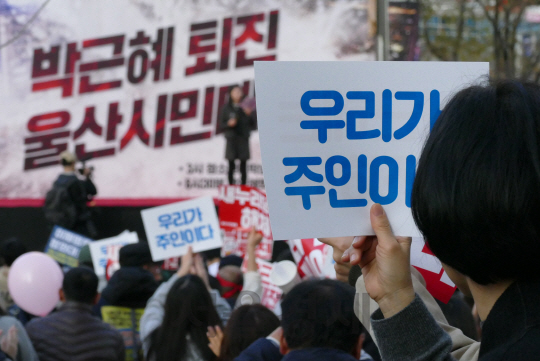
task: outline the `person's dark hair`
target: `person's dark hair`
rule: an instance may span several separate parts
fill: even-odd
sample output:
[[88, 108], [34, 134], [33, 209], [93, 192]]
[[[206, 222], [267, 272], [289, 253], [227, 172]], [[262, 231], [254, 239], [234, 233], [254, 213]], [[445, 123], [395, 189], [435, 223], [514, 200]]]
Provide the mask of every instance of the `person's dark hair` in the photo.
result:
[[70, 162], [64, 159], [61, 159], [61, 165], [65, 167], [65, 166], [69, 166], [74, 164], [76, 162]]
[[[282, 253], [285, 254], [285, 252], [289, 251], [290, 253], [290, 247], [287, 241], [274, 241], [273, 243], [272, 256], [271, 262], [278, 262], [278, 257], [282, 257]], [[290, 260], [294, 262], [294, 256], [292, 260], [288, 258], [281, 258], [281, 260], [289, 259]]]
[[314, 347], [326, 347], [351, 352], [357, 343], [362, 331], [362, 325], [354, 313], [354, 305], [355, 289], [348, 284], [334, 280], [326, 279], [322, 280], [310, 280], [299, 283], [285, 296], [282, 302], [282, 324], [284, 336], [289, 348], [293, 350]]
[[221, 248], [217, 248], [215, 249], [208, 250], [206, 251], [200, 252], [206, 260], [211, 260], [217, 258], [221, 258]]
[[231, 95], [233, 89], [237, 88], [242, 89], [239, 84], [234, 84], [229, 87], [227, 93], [227, 101], [229, 105], [233, 105], [233, 101]]
[[98, 278], [94, 272], [90, 269], [85, 267], [77, 267], [70, 270], [64, 275], [63, 284], [63, 289], [66, 300], [79, 302], [88, 304], [92, 304], [94, 303], [98, 288]]
[[153, 264], [151, 253], [148, 243], [144, 242], [136, 242], [138, 243], [128, 244], [122, 247], [119, 252], [119, 263], [121, 267], [143, 267], [144, 265]]
[[214, 306], [210, 295], [204, 283], [197, 275], [187, 275], [178, 279], [172, 286], [167, 296], [164, 309], [163, 323], [151, 334], [151, 343], [149, 351], [149, 359], [177, 361], [185, 360], [187, 345], [186, 337], [190, 335], [190, 341], [197, 349], [205, 360], [214, 360], [215, 356], [208, 346], [207, 327], [221, 325], [221, 321]]
[[539, 279], [538, 264], [540, 257], [540, 133], [540, 89], [538, 85], [513, 81], [504, 81], [477, 86], [472, 86], [457, 93], [443, 110], [432, 130], [421, 155], [412, 192], [411, 206], [414, 219], [431, 250], [441, 261], [480, 284], [484, 285], [505, 280], [522, 280]]
[[266, 337], [272, 333], [276, 329], [280, 326], [280, 322], [276, 315], [267, 308], [259, 304], [245, 305], [238, 308], [232, 313], [230, 318], [224, 331], [224, 336], [221, 347], [221, 353], [218, 361], [231, 361], [235, 358], [252, 343], [259, 338]]
[[231, 265], [239, 267], [241, 267], [241, 266], [243, 262], [243, 258], [239, 256], [235, 255], [231, 255], [224, 257], [220, 260], [219, 269], [223, 268], [223, 267]]
[[222, 287], [219, 281], [214, 277], [210, 275], [208, 275], [208, 279], [211, 290], [212, 289], [217, 290], [221, 295], [222, 289]]
[[275, 262], [279, 262], [287, 260], [292, 262], [295, 263], [294, 256], [293, 256], [291, 251], [289, 250], [284, 250], [276, 256], [275, 261]]
[[0, 256], [3, 260], [6, 265], [10, 267], [17, 258], [25, 253], [29, 252], [26, 247], [17, 237], [12, 237], [5, 240], [0, 246]]

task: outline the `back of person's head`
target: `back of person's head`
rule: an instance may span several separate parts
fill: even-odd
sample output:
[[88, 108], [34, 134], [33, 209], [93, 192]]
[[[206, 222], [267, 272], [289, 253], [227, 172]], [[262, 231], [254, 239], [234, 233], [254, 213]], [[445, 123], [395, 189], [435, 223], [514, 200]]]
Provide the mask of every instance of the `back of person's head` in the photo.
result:
[[233, 90], [237, 88], [241, 90], [242, 89], [239, 84], [235, 84], [230, 86], [229, 87], [227, 93], [227, 101], [229, 104], [233, 104], [233, 99], [232, 94]]
[[231, 361], [235, 358], [252, 343], [259, 338], [268, 336], [276, 329], [280, 326], [280, 321], [274, 313], [265, 307], [259, 304], [253, 305], [245, 305], [238, 308], [232, 313], [230, 318], [224, 331], [224, 336], [221, 348], [220, 361]]
[[3, 260], [6, 265], [10, 267], [17, 258], [25, 253], [29, 252], [26, 247], [17, 237], [12, 237], [5, 240], [0, 246], [0, 256]]
[[221, 286], [221, 293], [222, 297], [227, 298], [233, 298], [237, 296], [241, 292], [243, 284], [243, 274], [240, 267], [233, 265], [228, 265], [221, 268], [220, 269], [216, 278], [219, 282]]
[[538, 261], [540, 257], [540, 123], [540, 89], [538, 85], [512, 81], [503, 81], [466, 88], [455, 95], [444, 108], [433, 128], [420, 158], [412, 193], [412, 210], [415, 221], [431, 250], [441, 261], [477, 283], [483, 285], [508, 280], [539, 280]]
[[73, 301], [88, 304], [93, 304], [95, 303], [98, 287], [98, 278], [94, 272], [90, 269], [85, 267], [77, 267], [70, 270], [64, 275], [63, 284], [63, 292], [67, 301]]
[[354, 313], [354, 305], [355, 289], [347, 284], [334, 280], [324, 279], [326, 280], [307, 280], [296, 285], [284, 298], [282, 302], [282, 321], [283, 333], [288, 349], [293, 350], [320, 347], [338, 349], [349, 353], [355, 351], [362, 331], [362, 325]]
[[201, 252], [200, 252], [206, 260], [212, 260], [221, 258], [221, 248], [218, 248], [209, 250]]
[[79, 266], [84, 266], [94, 270], [93, 262], [92, 261], [90, 249], [88, 244], [85, 244], [80, 250], [78, 258], [78, 262]]
[[177, 280], [170, 289], [165, 302], [163, 323], [151, 334], [151, 345], [149, 351], [149, 358], [157, 360], [184, 360], [188, 348], [186, 338], [189, 334], [190, 342], [202, 355], [204, 360], [211, 360], [216, 357], [208, 346], [207, 330], [208, 326], [221, 326], [221, 321], [214, 306], [210, 295], [204, 283], [197, 275], [186, 275]]
[[74, 165], [77, 161], [77, 158], [75, 154], [71, 152], [67, 151], [63, 151], [65, 152], [60, 153], [60, 157], [62, 166], [67, 167], [65, 166], [70, 166]]
[[275, 264], [276, 263], [287, 260], [292, 262], [295, 263], [296, 263], [291, 251], [289, 250], [284, 250], [276, 256], [275, 260]]
[[239, 267], [242, 265], [243, 261], [242, 257], [240, 257], [236, 255], [230, 255], [225, 257], [224, 257], [220, 260], [219, 269], [231, 265]]
[[128, 244], [122, 247], [119, 252], [119, 263], [121, 267], [142, 267], [149, 264], [153, 263], [151, 254], [149, 246], [146, 242], [140, 242], [132, 244]]

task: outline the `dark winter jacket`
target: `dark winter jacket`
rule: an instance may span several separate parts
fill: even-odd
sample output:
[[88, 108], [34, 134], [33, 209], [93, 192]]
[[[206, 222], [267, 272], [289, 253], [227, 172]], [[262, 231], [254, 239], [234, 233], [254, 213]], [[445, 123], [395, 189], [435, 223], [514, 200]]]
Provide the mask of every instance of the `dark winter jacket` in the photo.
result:
[[271, 341], [265, 338], [260, 338], [254, 342], [238, 356], [233, 361], [280, 361], [283, 357], [280, 352], [278, 347]]
[[[140, 267], [122, 267], [115, 272], [109, 281], [107, 287], [102, 291], [101, 298], [98, 304], [100, 316], [123, 334], [126, 351], [126, 360], [142, 360], [142, 346], [139, 334], [139, 322], [147, 302], [159, 286], [150, 272]], [[110, 308], [109, 311], [125, 314], [132, 314], [128, 322], [112, 322], [103, 314], [104, 306], [113, 306], [121, 309], [111, 310]], [[120, 308], [127, 308], [123, 310]]]
[[[266, 338], [261, 338], [253, 343], [237, 357], [233, 361], [315, 361], [358, 361], [352, 355], [341, 350], [330, 348], [308, 348], [290, 351], [286, 356], [282, 356], [277, 346], [270, 340]], [[363, 352], [360, 360], [373, 361], [373, 359], [367, 354]]]
[[83, 180], [79, 179], [74, 173], [64, 173], [59, 175], [53, 186], [57, 186], [68, 185], [68, 191], [77, 209], [79, 219], [77, 221], [86, 221], [89, 217], [86, 203], [91, 199], [91, 197], [97, 194], [97, 189], [89, 177]]
[[124, 361], [124, 344], [121, 335], [111, 327], [92, 315], [91, 306], [75, 302], [66, 302], [58, 311], [42, 318], [35, 318], [26, 325], [27, 332], [41, 361]]
[[101, 295], [100, 305], [108, 305], [132, 308], [145, 308], [148, 300], [154, 293], [159, 286], [153, 275], [148, 271], [140, 267], [123, 267], [114, 273]]
[[[223, 108], [221, 114], [221, 128], [224, 132], [226, 138], [232, 138], [236, 136], [241, 138], [248, 139], [251, 131], [255, 129], [255, 121], [253, 116], [248, 116], [240, 106], [236, 106], [228, 103]], [[236, 126], [230, 128], [227, 124], [230, 118], [235, 118], [237, 122]]]

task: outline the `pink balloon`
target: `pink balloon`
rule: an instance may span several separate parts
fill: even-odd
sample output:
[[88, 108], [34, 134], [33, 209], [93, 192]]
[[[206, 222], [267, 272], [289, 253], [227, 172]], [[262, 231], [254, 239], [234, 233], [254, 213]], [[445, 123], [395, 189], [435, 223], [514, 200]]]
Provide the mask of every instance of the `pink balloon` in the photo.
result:
[[31, 314], [39, 316], [44, 316], [51, 312], [59, 301], [59, 291], [62, 287], [63, 277], [62, 271], [58, 264], [49, 256], [41, 252], [29, 252], [18, 257], [11, 266], [8, 277], [8, 289], [15, 303], [25, 311]]

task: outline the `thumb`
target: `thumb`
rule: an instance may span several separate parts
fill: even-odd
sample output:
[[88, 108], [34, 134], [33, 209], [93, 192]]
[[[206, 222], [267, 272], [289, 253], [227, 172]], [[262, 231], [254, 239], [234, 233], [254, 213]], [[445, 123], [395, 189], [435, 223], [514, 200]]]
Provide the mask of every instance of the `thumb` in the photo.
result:
[[371, 225], [377, 237], [378, 244], [383, 246], [391, 244], [396, 243], [396, 239], [391, 228], [391, 226], [387, 217], [386, 213], [383, 208], [380, 204], [375, 204], [371, 207], [370, 214]]

